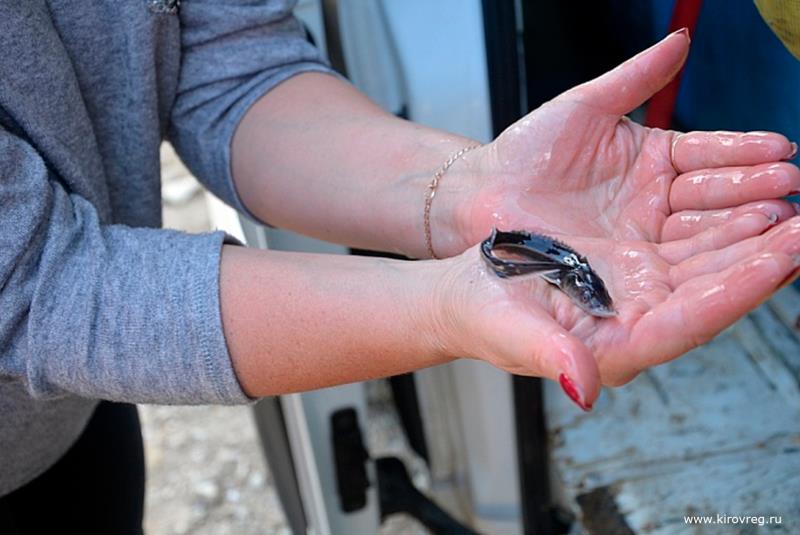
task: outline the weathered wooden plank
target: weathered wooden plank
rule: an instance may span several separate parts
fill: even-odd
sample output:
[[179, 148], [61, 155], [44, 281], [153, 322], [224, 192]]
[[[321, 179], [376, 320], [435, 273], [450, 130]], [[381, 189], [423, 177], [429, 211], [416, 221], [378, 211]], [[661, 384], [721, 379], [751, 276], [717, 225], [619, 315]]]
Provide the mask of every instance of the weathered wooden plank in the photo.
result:
[[[800, 298], [797, 291], [792, 287], [783, 290], [777, 294], [768, 302], [766, 307], [761, 307], [755, 312], [757, 313], [767, 310], [776, 315], [781, 321], [782, 332], [774, 333], [776, 343], [782, 347], [781, 353], [787, 365], [792, 371], [795, 378], [800, 382], [800, 352], [793, 347], [800, 333]], [[774, 335], [770, 335], [767, 339], [772, 339]], [[759, 318], [758, 313], [753, 317]]]
[[779, 437], [759, 447], [733, 453], [707, 457], [693, 462], [685, 462], [675, 466], [673, 471], [657, 478], [633, 479], [622, 482], [617, 489], [616, 502], [627, 523], [634, 532], [667, 534], [702, 531], [708, 533], [737, 533], [741, 530], [755, 532], [754, 526], [726, 522], [707, 525], [703, 528], [687, 524], [684, 517], [689, 515], [730, 516], [750, 515], [767, 518], [771, 516], [778, 517], [782, 523], [770, 525], [770, 533], [797, 533], [800, 516], [800, 502], [798, 498], [798, 474], [800, 470], [800, 441], [795, 437]]
[[746, 352], [752, 360], [766, 386], [775, 390], [788, 405], [800, 410], [800, 386], [796, 377], [784, 357], [799, 352], [797, 339], [791, 334], [786, 332], [786, 327], [778, 321], [767, 307], [762, 308], [737, 323], [735, 330], [731, 333]]
[[794, 322], [800, 312], [800, 293], [788, 287], [765, 305], [709, 343], [678, 360], [647, 372], [622, 389], [605, 390], [592, 415], [580, 414], [552, 383], [546, 388], [548, 423], [551, 433], [556, 490], [579, 515], [582, 509], [600, 515], [597, 505], [612, 495], [616, 506], [604, 511], [618, 511], [625, 524], [638, 533], [701, 533], [732, 532], [731, 525], [694, 528], [683, 523], [684, 514], [730, 514], [783, 515], [784, 525], [770, 527], [788, 533], [800, 529], [800, 391], [800, 347]]

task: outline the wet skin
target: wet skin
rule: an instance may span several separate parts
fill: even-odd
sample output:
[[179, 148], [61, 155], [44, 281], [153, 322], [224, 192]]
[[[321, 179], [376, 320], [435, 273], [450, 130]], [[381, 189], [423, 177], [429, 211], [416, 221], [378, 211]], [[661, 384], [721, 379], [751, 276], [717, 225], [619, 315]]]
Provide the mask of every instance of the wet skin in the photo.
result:
[[480, 329], [494, 333], [478, 346], [473, 343], [464, 354], [474, 355], [512, 373], [544, 376], [555, 380], [565, 372], [577, 386], [587, 405], [591, 405], [599, 393], [601, 384], [615, 386], [628, 382], [644, 369], [670, 360], [709, 340], [768, 297], [793, 273], [800, 250], [800, 216], [775, 226], [763, 214], [746, 214], [720, 226], [700, 233], [690, 238], [661, 244], [640, 240], [613, 240], [608, 238], [555, 236], [584, 255], [607, 286], [618, 316], [603, 319], [586, 314], [569, 297], [540, 278], [501, 279], [483, 262], [477, 246], [451, 262], [452, 299], [448, 307], [461, 318], [470, 318], [462, 333]]
[[[657, 243], [684, 238], [745, 213], [761, 213], [782, 222], [796, 214], [794, 207], [781, 198], [800, 189], [800, 169], [782, 160], [791, 157], [795, 147], [782, 135], [773, 133], [701, 132], [683, 133], [646, 128], [623, 117], [668, 81], [683, 63], [688, 49], [688, 38], [676, 33], [602, 77], [564, 93], [511, 126], [493, 142], [465, 156], [466, 163], [457, 164], [483, 178], [477, 192], [462, 205], [465, 232], [471, 245], [486, 237], [494, 226], [502, 230], [525, 229], [539, 232], [646, 241]], [[445, 182], [442, 187], [458, 188], [464, 185]]]
[[675, 358], [710, 339], [758, 305], [794, 275], [800, 250], [800, 216], [784, 196], [800, 191], [800, 170], [786, 161], [797, 156], [797, 146], [779, 134], [763, 132], [676, 132], [642, 127], [623, 116], [644, 103], [673, 77], [685, 60], [690, 42], [685, 34], [675, 33], [603, 76], [563, 93], [508, 128], [493, 142], [468, 153], [452, 167], [437, 193], [437, 202], [460, 198], [455, 212], [466, 246], [483, 241], [494, 227], [502, 231], [524, 230], [552, 236], [581, 252], [606, 285], [618, 316], [610, 318], [594, 318], [579, 308], [564, 294], [540, 278], [500, 279], [486, 267], [475, 247], [456, 260], [448, 316], [440, 323], [459, 325], [460, 332], [491, 332], [492, 336], [458, 349], [514, 373], [543, 376], [560, 382], [582, 408], [591, 407], [603, 385], [622, 385], [643, 370]]

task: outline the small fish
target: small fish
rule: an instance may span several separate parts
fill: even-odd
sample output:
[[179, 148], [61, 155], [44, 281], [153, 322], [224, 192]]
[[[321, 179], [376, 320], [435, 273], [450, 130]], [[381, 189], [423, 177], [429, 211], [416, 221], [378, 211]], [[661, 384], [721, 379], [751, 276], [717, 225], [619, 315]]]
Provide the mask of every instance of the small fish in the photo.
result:
[[[601, 317], [613, 317], [617, 314], [603, 281], [590, 266], [587, 259], [565, 244], [545, 235], [521, 231], [504, 232], [493, 229], [491, 236], [482, 242], [480, 250], [484, 260], [497, 276], [504, 278], [532, 274], [536, 274], [557, 287], [571, 298], [575, 304], [590, 315]], [[501, 258], [495, 255], [495, 251], [504, 253], [508, 258]]]

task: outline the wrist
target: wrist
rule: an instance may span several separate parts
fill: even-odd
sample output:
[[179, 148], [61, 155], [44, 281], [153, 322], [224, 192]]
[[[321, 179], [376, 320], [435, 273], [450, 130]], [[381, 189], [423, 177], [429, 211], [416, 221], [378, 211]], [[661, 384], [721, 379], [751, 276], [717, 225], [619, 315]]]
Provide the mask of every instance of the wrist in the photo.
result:
[[[399, 148], [387, 162], [387, 166], [402, 170], [379, 197], [391, 200], [391, 205], [386, 212], [389, 217], [382, 227], [386, 233], [384, 241], [388, 244], [396, 244], [394, 251], [415, 258], [431, 258], [426, 237], [425, 214], [431, 183], [446, 161], [460, 150], [477, 144], [474, 140], [433, 131], [423, 133], [415, 138], [414, 142]], [[464, 230], [467, 219], [468, 204], [477, 181], [472, 158], [466, 159], [462, 157], [453, 163], [441, 180], [431, 204], [429, 213], [432, 246], [437, 257], [444, 258], [460, 253], [469, 246]]]
[[480, 180], [479, 178], [478, 153], [481, 148], [480, 144], [473, 143], [464, 146], [456, 152], [449, 155], [444, 164], [434, 173], [433, 178], [427, 187], [423, 218], [427, 255], [436, 258], [444, 258], [458, 255], [473, 244], [470, 232], [472, 207]]
[[443, 362], [471, 356], [469, 344], [465, 339], [464, 311], [468, 305], [466, 292], [472, 289], [463, 284], [467, 267], [460, 257], [438, 260], [427, 260], [412, 263], [419, 268], [415, 278], [422, 281], [421, 300], [416, 302], [417, 320], [416, 330], [421, 334], [420, 339], [425, 351]]

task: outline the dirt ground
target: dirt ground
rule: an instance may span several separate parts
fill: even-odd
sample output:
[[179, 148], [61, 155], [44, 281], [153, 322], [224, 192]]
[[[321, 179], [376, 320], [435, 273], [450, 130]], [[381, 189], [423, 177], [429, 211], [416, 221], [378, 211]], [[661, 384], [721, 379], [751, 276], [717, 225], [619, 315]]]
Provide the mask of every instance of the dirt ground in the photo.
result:
[[[258, 445], [254, 424], [248, 407], [212, 407], [140, 406], [144, 437], [147, 468], [147, 484], [145, 530], [150, 535], [225, 535], [290, 534], [269, 473]], [[162, 189], [164, 226], [194, 232], [210, 231], [210, 224], [201, 188], [182, 165], [167, 144], [162, 149]]]
[[[147, 535], [234, 535], [290, 534], [269, 472], [258, 445], [256, 432], [249, 407], [209, 407], [141, 406], [147, 468], [147, 490], [145, 528]], [[210, 226], [201, 189], [166, 145], [162, 151], [164, 226], [195, 232], [209, 230]], [[370, 416], [367, 428], [367, 441], [373, 454], [394, 454], [406, 459], [416, 480], [424, 482], [424, 467], [411, 455], [400, 430], [385, 387], [379, 384], [369, 387]], [[425, 534], [425, 530], [411, 519], [399, 516], [382, 525], [381, 534]]]
[[146, 532], [151, 535], [193, 534], [223, 535], [290, 534], [269, 473], [257, 445], [256, 433], [247, 407], [168, 407], [146, 406], [141, 408], [146, 445], [147, 471]]

